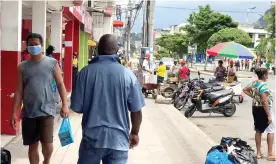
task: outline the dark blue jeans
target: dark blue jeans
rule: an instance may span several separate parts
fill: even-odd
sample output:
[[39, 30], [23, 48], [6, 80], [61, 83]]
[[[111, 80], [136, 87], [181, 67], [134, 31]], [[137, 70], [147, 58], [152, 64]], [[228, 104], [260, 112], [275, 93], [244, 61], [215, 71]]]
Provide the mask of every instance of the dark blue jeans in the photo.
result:
[[100, 164], [101, 160], [103, 164], [127, 164], [128, 155], [128, 151], [122, 151], [110, 149], [102, 148], [97, 148], [93, 147], [91, 143], [85, 138], [83, 138], [80, 145], [79, 151], [79, 155], [78, 164]]

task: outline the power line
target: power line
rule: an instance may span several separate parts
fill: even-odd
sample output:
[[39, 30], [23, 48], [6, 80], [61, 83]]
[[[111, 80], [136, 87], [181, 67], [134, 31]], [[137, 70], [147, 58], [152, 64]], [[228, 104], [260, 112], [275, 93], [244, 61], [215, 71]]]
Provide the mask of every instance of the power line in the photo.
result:
[[143, 0], [141, 0], [137, 7], [137, 8], [133, 21], [132, 20], [132, 25], [130, 29], [132, 29], [138, 16], [140, 13], [141, 9], [143, 5]]
[[[215, 10], [213, 11], [219, 12], [234, 13], [259, 13], [257, 14], [261, 13], [265, 13], [262, 11], [263, 12], [253, 11], [249, 11], [235, 10], [237, 11], [231, 10]], [[186, 10], [195, 11], [199, 11], [199, 9], [197, 8], [190, 8], [176, 7], [160, 6], [156, 6], [156, 8], [172, 9]]]

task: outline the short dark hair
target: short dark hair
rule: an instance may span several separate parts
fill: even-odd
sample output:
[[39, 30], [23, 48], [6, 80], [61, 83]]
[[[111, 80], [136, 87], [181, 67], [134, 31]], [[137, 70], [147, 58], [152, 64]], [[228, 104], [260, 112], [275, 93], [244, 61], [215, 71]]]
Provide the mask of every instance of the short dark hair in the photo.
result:
[[114, 36], [110, 34], [106, 34], [102, 36], [99, 41], [98, 47], [98, 51], [99, 55], [111, 55], [116, 54], [119, 48], [118, 47], [118, 43], [115, 37], [116, 36]]
[[259, 79], [261, 79], [265, 76], [263, 75], [267, 75], [268, 74], [268, 70], [265, 68], [256, 68], [255, 71], [256, 76], [257, 75]]
[[49, 46], [46, 50], [46, 54], [49, 55], [51, 55], [55, 49], [54, 46], [50, 45]]
[[221, 60], [218, 61], [219, 64], [223, 64], [223, 61]]
[[43, 44], [43, 39], [41, 35], [37, 33], [32, 33], [28, 35], [26, 39], [26, 45], [28, 45], [29, 38], [30, 39], [39, 39], [39, 40], [42, 46]]
[[162, 65], [164, 64], [161, 60], [159, 64]]

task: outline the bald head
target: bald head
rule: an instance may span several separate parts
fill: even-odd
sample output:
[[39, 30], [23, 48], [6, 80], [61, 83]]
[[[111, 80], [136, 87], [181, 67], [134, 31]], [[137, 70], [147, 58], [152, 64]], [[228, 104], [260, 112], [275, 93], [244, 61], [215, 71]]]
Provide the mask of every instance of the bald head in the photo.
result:
[[99, 55], [109, 55], [116, 54], [118, 50], [118, 44], [116, 38], [112, 35], [110, 34], [106, 34], [102, 36], [99, 41], [98, 47], [98, 51]]

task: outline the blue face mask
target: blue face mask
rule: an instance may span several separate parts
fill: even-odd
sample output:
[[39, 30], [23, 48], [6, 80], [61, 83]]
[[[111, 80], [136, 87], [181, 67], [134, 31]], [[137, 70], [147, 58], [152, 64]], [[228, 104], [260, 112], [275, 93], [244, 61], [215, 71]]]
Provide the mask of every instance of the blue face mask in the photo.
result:
[[28, 52], [32, 55], [37, 55], [41, 53], [41, 45], [37, 45], [39, 46], [28, 46]]

